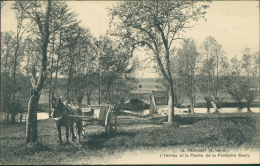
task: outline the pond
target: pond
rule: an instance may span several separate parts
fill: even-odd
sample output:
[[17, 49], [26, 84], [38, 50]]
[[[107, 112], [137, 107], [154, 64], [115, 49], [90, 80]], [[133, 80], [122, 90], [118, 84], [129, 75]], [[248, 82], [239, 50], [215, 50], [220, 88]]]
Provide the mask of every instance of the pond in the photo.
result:
[[[49, 113], [42, 112], [38, 112], [40, 113], [37, 113], [37, 120], [42, 120], [50, 118], [49, 117]], [[26, 122], [27, 114], [28, 113], [23, 113], [22, 116], [22, 122]], [[22, 114], [18, 113], [18, 117], [17, 115], [15, 120], [18, 122], [20, 122], [20, 115]]]
[[[247, 112], [247, 108], [239, 109], [234, 107], [232, 108], [222, 108], [218, 109], [220, 113], [240, 113]], [[136, 114], [141, 116], [148, 115], [149, 113], [149, 109], [146, 109], [141, 112], [137, 112], [126, 110], [122, 110], [125, 112], [132, 114]], [[49, 114], [44, 112], [39, 112], [41, 113], [37, 113], [37, 120], [42, 120], [47, 119], [49, 118]], [[194, 111], [196, 113], [207, 113], [207, 108], [195, 108]], [[251, 108], [250, 108], [252, 112], [259, 113], [260, 113], [260, 108], [258, 107], [253, 107]], [[25, 122], [26, 118], [26, 114], [23, 114], [23, 118], [22, 121]], [[176, 113], [178, 114], [182, 114], [180, 112], [179, 110], [188, 110], [186, 109], [179, 109], [175, 111], [180, 113]], [[210, 110], [210, 113], [213, 113], [214, 111], [214, 109], [212, 107]], [[167, 111], [167, 108], [165, 108], [165, 111]], [[98, 109], [95, 109], [95, 113], [97, 110]]]
[[[239, 109], [234, 107], [230, 107], [228, 108], [222, 108], [218, 109], [219, 113], [240, 113], [247, 112], [247, 108]], [[188, 109], [186, 108], [175, 108], [175, 114], [183, 114], [187, 113]], [[166, 107], [162, 107], [164, 108], [159, 108], [158, 110], [159, 114], [166, 116], [168, 111], [168, 108]], [[207, 108], [194, 108], [194, 113], [207, 113]], [[252, 112], [260, 113], [260, 108], [258, 107], [252, 107], [250, 108]], [[137, 113], [140, 115], [147, 115], [149, 114], [149, 110], [145, 110], [142, 112]], [[213, 113], [215, 111], [214, 108], [211, 108], [210, 111], [210, 113]], [[184, 111], [186, 112], [183, 112]]]
[[37, 113], [37, 120], [42, 120], [50, 118], [49, 117], [49, 113], [41, 112], [42, 113]]
[[[218, 109], [220, 113], [236, 113], [247, 112], [247, 108], [240, 109], [233, 107], [231, 108], [222, 108]], [[195, 108], [194, 111], [196, 113], [207, 113], [207, 108]], [[250, 108], [252, 112], [260, 113], [258, 112], [260, 112], [260, 108], [258, 107], [252, 107]], [[215, 111], [212, 107], [210, 110], [210, 113], [213, 113]]]

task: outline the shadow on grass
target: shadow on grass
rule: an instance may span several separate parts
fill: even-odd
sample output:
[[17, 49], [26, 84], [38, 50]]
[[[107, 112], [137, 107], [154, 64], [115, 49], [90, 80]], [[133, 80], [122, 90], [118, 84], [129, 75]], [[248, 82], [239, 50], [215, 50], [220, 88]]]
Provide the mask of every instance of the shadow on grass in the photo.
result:
[[103, 148], [103, 144], [108, 138], [105, 133], [100, 133], [102, 134], [96, 134], [90, 135], [83, 137], [84, 141], [82, 144], [82, 146], [84, 149], [88, 149], [95, 150], [101, 149]]
[[112, 143], [111, 146], [111, 147], [109, 147], [110, 145], [109, 145], [112, 139], [112, 142], [118, 138], [125, 138], [130, 139], [134, 138], [136, 134], [135, 132], [131, 132], [121, 131], [122, 132], [118, 132], [115, 137], [108, 137], [106, 133], [95, 134], [86, 136], [84, 138], [85, 141], [83, 141], [82, 146], [84, 149], [97, 150], [103, 149], [104, 147], [106, 148], [111, 148], [115, 147]]
[[231, 121], [235, 123], [237, 123], [241, 121], [245, 121], [243, 122], [248, 123], [252, 122], [252, 118], [250, 117], [224, 117], [210, 116], [206, 117], [208, 116], [198, 117], [193, 117], [189, 116], [183, 117], [177, 115], [176, 117], [175, 115], [175, 121], [178, 122], [179, 125], [192, 125], [200, 121], [208, 120], [213, 119], [221, 119], [222, 121], [226, 120], [227, 121]]
[[179, 125], [191, 125], [197, 122], [202, 120], [206, 120], [210, 118], [205, 117], [201, 118], [202, 117], [182, 117], [180, 118], [176, 118], [176, 122], [177, 121]]

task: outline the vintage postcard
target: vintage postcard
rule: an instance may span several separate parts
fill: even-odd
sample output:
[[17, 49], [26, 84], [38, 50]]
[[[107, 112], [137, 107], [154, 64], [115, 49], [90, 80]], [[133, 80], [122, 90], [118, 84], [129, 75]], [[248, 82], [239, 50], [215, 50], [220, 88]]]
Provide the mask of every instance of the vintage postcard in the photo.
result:
[[0, 163], [4, 165], [18, 165], [22, 164], [37, 165], [47, 165], [126, 164], [259, 164], [260, 141], [259, 78], [259, 1], [165, 1], [152, 1], [1, 1], [1, 155]]

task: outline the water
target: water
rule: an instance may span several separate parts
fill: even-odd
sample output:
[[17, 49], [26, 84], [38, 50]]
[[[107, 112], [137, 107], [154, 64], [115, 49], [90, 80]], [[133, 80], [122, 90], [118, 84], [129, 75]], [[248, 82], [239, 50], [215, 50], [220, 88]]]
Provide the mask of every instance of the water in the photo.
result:
[[[247, 108], [240, 109], [236, 108], [232, 107], [234, 108], [222, 108], [218, 109], [220, 113], [243, 113], [247, 112]], [[49, 117], [49, 113], [44, 113], [40, 112], [42, 113], [37, 113], [37, 120], [41, 120], [48, 119]], [[126, 112], [136, 114], [143, 116], [144, 115], [148, 115], [149, 113], [149, 109], [147, 109], [141, 112], [136, 112], [125, 110], [122, 111]], [[207, 108], [194, 108], [194, 112], [197, 113], [207, 113]], [[256, 107], [251, 107], [253, 108], [250, 108], [252, 112], [259, 113], [260, 113], [260, 108]], [[23, 118], [22, 121], [25, 122], [26, 120], [26, 114], [23, 114]], [[212, 107], [210, 110], [210, 113], [213, 113], [214, 111], [214, 110]], [[97, 112], [96, 108], [95, 110], [95, 114]], [[182, 109], [185, 110], [187, 109]], [[181, 110], [180, 108], [179, 110]]]
[[[233, 107], [231, 108], [221, 108], [217, 110], [221, 113], [242, 113], [247, 112], [247, 108], [240, 109]], [[175, 108], [175, 114], [186, 114], [188, 109], [186, 108]], [[194, 108], [194, 113], [207, 113], [207, 108]], [[166, 114], [167, 116], [168, 108], [166, 107], [164, 108], [160, 108], [159, 107], [158, 112], [161, 114], [165, 116]], [[250, 108], [252, 112], [259, 113], [260, 113], [260, 108], [256, 107], [251, 107], [253, 108]], [[149, 110], [145, 110], [139, 114], [144, 115], [145, 115], [149, 114]], [[214, 108], [211, 108], [210, 111], [210, 113], [213, 113], [215, 111]], [[182, 111], [186, 111], [186, 113], [184, 112]]]
[[[222, 108], [218, 109], [220, 113], [238, 113], [247, 112], [247, 108], [240, 109], [232, 107], [233, 108]], [[194, 108], [194, 112], [197, 113], [207, 113], [207, 108]], [[250, 108], [252, 112], [260, 113], [258, 112], [260, 112], [260, 108], [256, 107], [251, 107], [253, 108]], [[215, 111], [212, 107], [210, 110], [210, 113], [213, 113]]]
[[[37, 120], [44, 120], [49, 118], [49, 113], [41, 112], [39, 113], [37, 113]], [[26, 122], [27, 114], [28, 113], [22, 114], [23, 118], [22, 116], [22, 122]], [[20, 122], [20, 115], [21, 115], [19, 112], [17, 118], [16, 116], [16, 121], [19, 122]]]
[[37, 113], [37, 120], [42, 120], [50, 118], [49, 117], [49, 113]]

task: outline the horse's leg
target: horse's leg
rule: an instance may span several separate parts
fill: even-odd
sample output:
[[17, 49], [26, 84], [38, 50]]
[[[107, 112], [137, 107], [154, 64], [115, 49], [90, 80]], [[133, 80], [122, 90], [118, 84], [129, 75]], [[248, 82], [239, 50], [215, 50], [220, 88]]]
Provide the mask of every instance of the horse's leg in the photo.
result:
[[59, 125], [57, 125], [58, 135], [59, 139], [59, 143], [62, 144], [61, 131], [61, 126]]
[[69, 126], [65, 126], [66, 130], [66, 138], [68, 145], [70, 143], [69, 140]]
[[79, 140], [79, 144], [81, 142], [80, 137], [81, 139], [82, 126], [82, 121], [80, 120], [78, 121], [77, 122], [78, 132]]
[[75, 141], [76, 137], [74, 131], [74, 121], [73, 119], [70, 123], [70, 129], [72, 137], [72, 141]]
[[79, 121], [76, 121], [77, 126], [78, 130], [77, 135], [78, 133], [79, 139], [79, 143], [80, 141], [80, 133], [81, 129], [79, 123]]
[[74, 128], [72, 123], [70, 126], [70, 130], [72, 138], [72, 141], [75, 141], [76, 137], [74, 132]]

